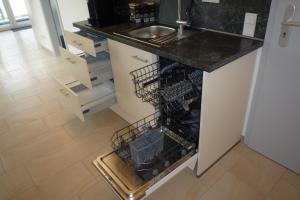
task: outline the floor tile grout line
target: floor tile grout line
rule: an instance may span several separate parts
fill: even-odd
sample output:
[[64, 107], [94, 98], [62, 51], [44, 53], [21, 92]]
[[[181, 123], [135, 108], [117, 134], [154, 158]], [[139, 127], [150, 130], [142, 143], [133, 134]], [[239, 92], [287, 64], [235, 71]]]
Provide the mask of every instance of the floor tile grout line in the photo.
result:
[[31, 180], [32, 181], [34, 186], [37, 187], [38, 186], [34, 180], [34, 179], [31, 173], [30, 174], [30, 170], [29, 170], [27, 165], [25, 164], [24, 163], [24, 167], [28, 175], [30, 176]]
[[101, 181], [97, 179], [99, 178], [97, 177], [95, 177], [86, 165], [83, 160], [80, 161], [84, 167], [91, 176], [94, 179], [95, 183], [89, 187], [79, 193], [76, 194], [78, 198], [78, 200], [81, 200], [81, 198], [80, 194], [83, 193], [99, 183]]
[[34, 188], [35, 189], [37, 189], [35, 185], [31, 186], [33, 187], [30, 187], [23, 191], [18, 194], [17, 194], [14, 196], [9, 198], [8, 200], [13, 200], [20, 195], [22, 195], [26, 193], [28, 191]]
[[5, 173], [9, 173], [7, 172], [10, 170], [6, 169], [4, 159], [3, 161], [3, 156], [1, 151], [0, 154], [0, 161], [2, 165], [3, 169]]
[[9, 118], [16, 115], [20, 114], [20, 113], [33, 110], [33, 108], [38, 107], [36, 106], [40, 106], [43, 104], [39, 105], [31, 106], [30, 107], [20, 111], [13, 113], [9, 113], [7, 116], [6, 114], [6, 119], [5, 120], [8, 122], [6, 123], [10, 123], [7, 121], [8, 119], [7, 118]]
[[[207, 184], [206, 187], [207, 185], [207, 189], [202, 195], [201, 194], [199, 198], [201, 198], [198, 200], [202, 200], [201, 199], [208, 191], [212, 189], [213, 186], [224, 177], [226, 176], [224, 175], [231, 173], [229, 174], [233, 174], [229, 171], [234, 168], [242, 158], [242, 156], [238, 156], [240, 157], [236, 160], [238, 161], [235, 161], [235, 164], [230, 167], [229, 168], [228, 170], [215, 181], [209, 186]], [[241, 143], [242, 145], [246, 145], [245, 143]], [[246, 146], [244, 147], [242, 148], [249, 148]], [[235, 148], [231, 149], [234, 150], [234, 149]], [[245, 149], [241, 150], [244, 151], [244, 150]], [[198, 178], [201, 179], [201, 178], [202, 177]], [[255, 190], [257, 191], [256, 188]], [[242, 155], [242, 152], [241, 153]], [[205, 183], [204, 184], [205, 186]], [[251, 187], [252, 189], [252, 186]]]
[[[83, 161], [85, 160], [83, 159], [79, 159], [79, 160], [66, 166], [62, 169], [59, 171], [54, 173], [52, 176], [54, 176], [60, 173], [66, 169], [71, 167], [77, 164], [82, 164], [87, 170], [92, 177], [94, 175], [92, 174], [91, 174], [89, 169], [88, 169]], [[60, 148], [62, 149], [58, 149], [52, 152], [53, 153], [57, 153], [62, 150], [64, 149], [62, 148], [69, 144], [71, 143], [69, 142], [67, 142], [67, 143], [63, 145], [64, 146]], [[32, 177], [32, 174], [31, 174], [29, 169], [28, 168], [28, 162], [30, 162], [29, 160], [25, 165], [28, 170], [28, 172], [29, 172]], [[33, 177], [32, 178], [34, 182], [38, 187], [39, 183], [37, 183]], [[46, 178], [40, 181], [41, 182], [43, 182], [50, 178], [51, 177], [47, 178]], [[93, 154], [98, 151], [96, 151], [86, 156], [87, 157]]]
[[[207, 190], [205, 192], [204, 191], [202, 195], [200, 195], [199, 200], [201, 200], [202, 197], [210, 191], [212, 190], [213, 186], [217, 185], [215, 184], [219, 182], [217, 181], [219, 181], [224, 177], [225, 177], [226, 174], [230, 172], [228, 171], [226, 171], [222, 176], [217, 179], [214, 183], [209, 186], [207, 186]], [[204, 184], [205, 186], [205, 183]]]
[[8, 129], [9, 130], [7, 130], [4, 132], [0, 134], [0, 138], [2, 135], [8, 134], [11, 130], [11, 128], [5, 119], [2, 120], [2, 121]]
[[[55, 176], [61, 173], [65, 170], [74, 166], [78, 164], [82, 164], [80, 160], [78, 161], [77, 161], [64, 167], [64, 168], [52, 174], [50, 177], [44, 178], [37, 182], [36, 181], [33, 177], [28, 168], [28, 166], [26, 166], [30, 175], [31, 176], [33, 181], [35, 185], [36, 186], [38, 187], [41, 183], [45, 182], [51, 178], [53, 176]], [[28, 164], [29, 163], [25, 164], [28, 165]]]
[[[78, 120], [76, 119], [73, 120], [63, 125], [62, 127], [65, 131], [68, 136], [75, 142], [76, 142], [78, 141], [78, 137], [76, 140], [76, 136], [73, 136], [71, 135], [66, 127], [66, 125], [72, 122], [73, 121]], [[88, 134], [90, 134], [89, 132]]]
[[[48, 130], [42, 133], [45, 133], [34, 138], [31, 139], [34, 140], [42, 140], [42, 137], [49, 137], [53, 134], [47, 132], [50, 132], [51, 130], [55, 131], [56, 130], [62, 129], [60, 128], [56, 128], [54, 129]], [[7, 149], [4, 151], [0, 152], [0, 158], [3, 162], [4, 163], [2, 156], [3, 152], [7, 151], [19, 145], [21, 145], [29, 142], [30, 141], [26, 141], [24, 142], [23, 142]], [[4, 164], [4, 168], [6, 171], [10, 171], [19, 168], [17, 167], [13, 167], [15, 168], [9, 169], [10, 170], [5, 169], [5, 165]], [[66, 145], [72, 142], [71, 138], [68, 138], [71, 140], [69, 141], [62, 145]], [[26, 166], [27, 163], [31, 161], [26, 161], [28, 162], [25, 162], [23, 166]], [[58, 151], [57, 149], [52, 152], [54, 152]]]
[[5, 175], [7, 172], [7, 171], [4, 166], [3, 159], [0, 151], [0, 164], [3, 170], [3, 174], [1, 175]]
[[292, 187], [297, 191], [300, 193], [300, 189], [299, 189], [292, 184], [287, 181], [283, 179], [284, 180], [280, 180], [286, 183]]
[[[273, 191], [273, 189], [276, 185], [277, 184], [281, 181], [285, 182], [286, 183], [290, 186], [293, 187], [297, 192], [298, 190], [300, 194], [300, 189], [299, 189], [289, 182], [284, 179], [283, 178], [285, 174], [285, 173], [289, 171], [290, 170], [286, 168], [286, 169], [280, 178], [272, 188]], [[300, 175], [298, 175], [299, 177], [300, 179]]]
[[[271, 160], [264, 155], [256, 151], [255, 151], [249, 147], [248, 148], [247, 144], [244, 143], [244, 144], [246, 148], [245, 150], [244, 148], [244, 152], [246, 150], [254, 151], [253, 152], [264, 160], [268, 160], [272, 162], [272, 163], [279, 164]], [[272, 190], [275, 185], [279, 182], [283, 175], [286, 169], [285, 167], [284, 168], [285, 170], [283, 171], [281, 175], [275, 183], [274, 183], [269, 192], [265, 193], [263, 191], [259, 191], [262, 195], [263, 194], [266, 199], [267, 199], [269, 194]], [[243, 181], [245, 183], [253, 188], [257, 191], [258, 191], [258, 190], [252, 186], [253, 185], [247, 183]], [[242, 159], [241, 157], [240, 159]]]
[[77, 200], [81, 200], [81, 198], [79, 194], [77, 194], [73, 197], [76, 197]]
[[[43, 105], [43, 104], [39, 105], [36, 105], [32, 107], [28, 108], [27, 108], [24, 110], [11, 114], [7, 115], [6, 118], [9, 118], [24, 112], [28, 112], [34, 109], [34, 108], [39, 109], [36, 107], [39, 107]], [[45, 115], [41, 117], [34, 119], [36, 120], [40, 119], [45, 116], [47, 116], [51, 114], [53, 114], [53, 112], [56, 112], [54, 111], [50, 113], [48, 113]], [[9, 125], [9, 122], [7, 120], [9, 119], [5, 119], [5, 120]]]
[[[39, 136], [30, 138], [29, 139], [28, 141], [24, 141], [17, 144], [13, 145], [10, 147], [9, 147], [4, 150], [0, 151], [0, 155], [4, 152], [16, 147], [16, 146], [21, 145], [25, 143], [28, 143], [30, 139], [31, 140], [34, 140], [46, 135], [47, 135], [49, 134], [45, 134], [50, 131], [51, 131], [51, 129], [47, 129], [48, 130], [41, 131]], [[34, 120], [32, 123], [36, 121], [38, 121], [41, 119], [36, 119], [38, 120]], [[23, 126], [21, 127], [17, 127], [21, 129]], [[52, 129], [52, 131], [53, 130], [55, 129]]]
[[[41, 118], [49, 129], [51, 129], [51, 128], [47, 123], [45, 118], [49, 117], [49, 116], [59, 112], [63, 112], [60, 110], [57, 111], [44, 116]], [[77, 118], [75, 118], [69, 121], [65, 122], [64, 123], [59, 125], [61, 127], [66, 131], [66, 133], [66, 134], [70, 135], [67, 133], [67, 130], [65, 129], [65, 125], [66, 125], [71, 122], [75, 120], [77, 120]], [[56, 128], [58, 127], [53, 127]], [[72, 138], [71, 135], [70, 137]]]
[[275, 183], [274, 181], [274, 183], [270, 189], [270, 191], [266, 194], [268, 197], [278, 183], [283, 180], [281, 179], [283, 178], [285, 173], [286, 173], [288, 169], [286, 167], [285, 169], [281, 175]]

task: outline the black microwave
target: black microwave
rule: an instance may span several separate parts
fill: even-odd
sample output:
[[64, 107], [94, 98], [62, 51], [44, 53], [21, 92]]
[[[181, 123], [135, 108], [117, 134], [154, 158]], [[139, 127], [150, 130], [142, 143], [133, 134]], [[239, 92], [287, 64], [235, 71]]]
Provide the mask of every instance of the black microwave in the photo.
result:
[[95, 27], [102, 27], [129, 22], [130, 18], [128, 0], [89, 0], [87, 1], [90, 17], [88, 20], [91, 25]]

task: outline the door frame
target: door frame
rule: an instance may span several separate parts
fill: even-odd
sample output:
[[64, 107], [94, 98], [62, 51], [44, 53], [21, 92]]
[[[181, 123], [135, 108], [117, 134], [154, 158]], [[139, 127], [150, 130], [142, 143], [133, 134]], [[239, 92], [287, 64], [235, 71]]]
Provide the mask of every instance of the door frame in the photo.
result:
[[53, 20], [54, 26], [50, 27], [50, 28], [54, 29], [55, 32], [57, 36], [59, 45], [60, 46], [64, 48], [66, 48], [66, 44], [65, 40], [64, 29], [63, 24], [61, 18], [59, 7], [57, 0], [48, 0], [49, 2], [51, 13], [51, 17]]
[[[59, 47], [64, 45], [60, 37], [59, 31], [58, 29], [59, 27], [62, 31], [63, 29], [63, 28], [60, 15], [59, 14], [59, 10], [57, 2], [57, 0], [53, 0], [51, 3], [51, 0], [44, 0], [40, 2], [43, 10], [44, 15], [47, 20], [46, 19], [46, 24], [49, 30], [49, 35], [53, 49], [53, 54], [56, 56], [60, 56]], [[52, 8], [57, 9], [58, 9], [56, 13], [57, 15], [53, 12]], [[63, 38], [64, 40], [64, 35]]]
[[12, 12], [10, 5], [9, 5], [7, 0], [0, 0], [1, 1], [2, 1], [4, 8], [4, 10], [6, 13], [9, 21], [8, 24], [0, 26], [0, 31], [4, 31], [9, 30], [12, 28], [12, 24], [14, 23], [12, 20], [11, 16]]
[[[9, 0], [0, 0], [1, 1], [3, 2], [4, 8], [7, 14], [9, 20], [9, 24], [2, 27], [0, 25], [0, 31], [4, 31], [13, 29], [20, 28], [32, 25], [30, 19], [23, 22], [17, 22], [15, 17], [13, 13], [13, 11], [9, 2]], [[27, 0], [24, 0], [28, 11], [28, 16], [30, 16], [28, 7], [27, 2]]]

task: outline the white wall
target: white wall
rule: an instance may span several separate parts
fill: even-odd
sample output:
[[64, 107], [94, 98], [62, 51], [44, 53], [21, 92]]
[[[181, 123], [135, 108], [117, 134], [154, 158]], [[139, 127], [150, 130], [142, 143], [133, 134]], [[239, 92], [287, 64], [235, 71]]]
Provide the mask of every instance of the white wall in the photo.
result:
[[[37, 40], [42, 46], [51, 51], [57, 54], [57, 46], [58, 44], [57, 37], [55, 34], [55, 29], [53, 20], [51, 14], [50, 3], [46, 0], [27, 0], [30, 8], [30, 12], [32, 23], [32, 27], [35, 34]], [[87, 0], [57, 0], [60, 12], [61, 22], [63, 26], [62, 28], [66, 30], [72, 31], [76, 31], [77, 29], [73, 27], [72, 23], [83, 20], [87, 20], [89, 16], [87, 5]]]
[[62, 23], [65, 30], [72, 31], [76, 31], [77, 29], [73, 27], [72, 23], [79, 21], [87, 20], [89, 18], [89, 14], [87, 4], [87, 0], [57, 0], [60, 12], [61, 18]]
[[[78, 30], [77, 28], [73, 27], [73, 23], [76, 22], [86, 20], [89, 18], [89, 13], [87, 4], [87, 0], [57, 0], [58, 5], [60, 14], [61, 22], [62, 25], [64, 30], [67, 30], [73, 32]], [[83, 52], [79, 50], [71, 46], [72, 45], [67, 45], [69, 50], [73, 53], [78, 54]]]
[[42, 0], [28, 0], [28, 3], [30, 7], [30, 14], [32, 25], [33, 30], [37, 40], [42, 46], [49, 50], [53, 52], [54, 50], [53, 43], [52, 45], [51, 37], [49, 29], [47, 25], [46, 19], [41, 2]]

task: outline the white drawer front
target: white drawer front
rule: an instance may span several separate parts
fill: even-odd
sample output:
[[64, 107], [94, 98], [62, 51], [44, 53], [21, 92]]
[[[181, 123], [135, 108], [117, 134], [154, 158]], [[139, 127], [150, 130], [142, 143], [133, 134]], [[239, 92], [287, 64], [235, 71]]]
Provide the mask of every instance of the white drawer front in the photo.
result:
[[91, 89], [93, 88], [89, 72], [89, 68], [86, 60], [77, 55], [73, 54], [67, 50], [63, 48], [60, 48], [60, 51], [61, 55], [69, 69], [70, 73], [71, 72], [75, 79], [79, 81], [88, 88]]
[[156, 57], [152, 54], [148, 52], [129, 46], [115, 41], [109, 40], [110, 51], [112, 51], [111, 54], [114, 58], [119, 60], [120, 63], [117, 63], [120, 65], [116, 65], [120, 68], [127, 68], [127, 70], [131, 70], [132, 71], [145, 66], [148, 65], [153, 64], [151, 63], [156, 62]]
[[102, 51], [107, 51], [107, 41], [105, 40], [96, 43], [91, 39], [72, 32], [67, 31], [63, 32], [65, 33], [66, 42], [71, 45], [95, 57], [96, 57], [96, 53]]
[[[59, 95], [59, 99], [62, 105], [67, 109], [76, 115], [77, 117], [83, 121], [85, 121], [85, 116], [98, 112], [115, 104], [116, 102], [114, 87], [113, 83], [110, 81], [98, 85], [93, 88], [95, 89], [90, 90], [83, 88], [78, 81], [73, 82], [69, 83], [66, 83], [59, 79], [55, 78], [58, 88], [60, 92]], [[80, 90], [73, 88], [80, 87]]]
[[81, 106], [80, 97], [63, 83], [63, 82], [56, 78], [55, 78], [57, 85], [59, 89], [59, 99], [62, 105], [67, 109], [72, 112], [79, 118], [83, 121], [84, 121], [84, 118]]
[[149, 115], [155, 112], [154, 107], [150, 104], [144, 102], [135, 95], [135, 89], [130, 72], [138, 69], [145, 66], [153, 63], [157, 61], [156, 56], [148, 52], [117, 42], [113, 40], [108, 40], [111, 62], [113, 70], [114, 81], [115, 85], [118, 104], [118, 109], [114, 110], [123, 117], [127, 116], [129, 117], [124, 118], [128, 121], [132, 122]]
[[95, 102], [94, 105], [92, 105], [87, 108], [83, 107], [82, 110], [84, 117], [88, 116], [101, 111], [112, 106], [112, 105], [116, 104], [116, 99], [115, 94], [111, 94], [109, 95], [104, 97]]
[[96, 85], [112, 79], [113, 77], [112, 69], [110, 68], [106, 68], [102, 69], [98, 71], [90, 72], [91, 82], [92, 80], [92, 85]]

